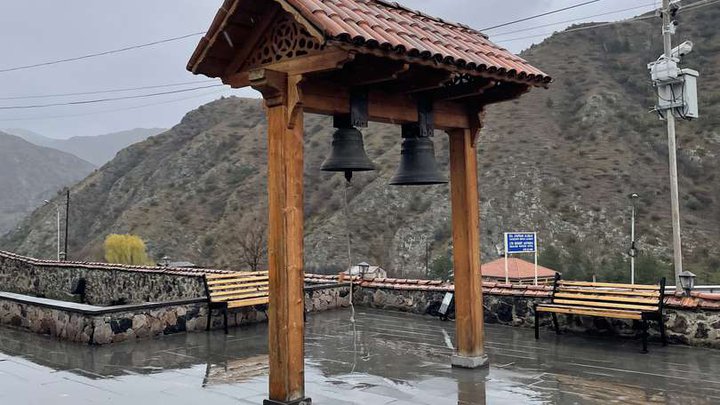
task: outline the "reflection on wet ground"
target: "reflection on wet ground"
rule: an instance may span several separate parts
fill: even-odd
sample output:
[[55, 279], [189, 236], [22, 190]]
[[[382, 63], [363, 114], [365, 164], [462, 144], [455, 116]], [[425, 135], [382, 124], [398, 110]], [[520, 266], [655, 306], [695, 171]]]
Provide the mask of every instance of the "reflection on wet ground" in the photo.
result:
[[[454, 325], [429, 318], [392, 312], [361, 309], [358, 313], [355, 335], [346, 310], [309, 315], [306, 342], [306, 389], [314, 404], [342, 405], [347, 404], [523, 404], [527, 403], [594, 404], [620, 403], [627, 404], [662, 403], [708, 404], [720, 403], [720, 351], [677, 346], [668, 347], [652, 346], [649, 355], [639, 354], [639, 342], [546, 333], [539, 342], [534, 340], [532, 330], [489, 325], [486, 329], [491, 368], [477, 371], [453, 369], [448, 365], [454, 339]], [[220, 332], [168, 336], [161, 339], [94, 347], [60, 342], [44, 337], [8, 329], [0, 329], [0, 404], [214, 404], [261, 404], [267, 392], [267, 366], [266, 324], [233, 329], [227, 336]]]

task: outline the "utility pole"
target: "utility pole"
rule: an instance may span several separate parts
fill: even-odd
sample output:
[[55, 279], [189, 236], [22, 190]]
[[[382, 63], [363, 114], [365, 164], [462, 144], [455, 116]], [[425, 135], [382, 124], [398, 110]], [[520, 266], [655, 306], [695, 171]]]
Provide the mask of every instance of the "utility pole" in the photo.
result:
[[635, 260], [637, 253], [635, 235], [636, 206], [636, 202], [639, 197], [638, 194], [634, 193], [630, 195], [632, 205], [631, 212], [631, 246], [629, 252], [631, 263], [631, 284], [635, 284]]
[[[673, 250], [675, 277], [676, 285], [679, 285], [679, 275], [683, 270], [680, 220], [677, 164], [676, 147], [675, 118], [670, 110], [666, 115], [667, 125], [669, 157], [671, 202], [673, 233]], [[672, 34], [675, 28], [671, 20], [670, 5], [670, 0], [663, 0], [663, 26], [662, 30], [663, 34], [664, 50], [665, 58], [669, 60], [672, 56]]]
[[698, 118], [697, 89], [697, 82], [698, 72], [690, 69], [683, 69], [678, 66], [681, 58], [691, 52], [693, 46], [692, 42], [687, 41], [676, 48], [672, 49], [672, 36], [675, 32], [677, 23], [672, 19], [680, 8], [678, 1], [663, 0], [661, 13], [662, 17], [662, 28], [664, 52], [658, 60], [647, 65], [651, 72], [651, 76], [658, 93], [658, 104], [655, 109], [667, 122], [671, 202], [673, 237], [673, 250], [675, 281], [676, 285], [680, 285], [679, 275], [683, 270], [678, 182], [675, 122], [676, 116], [682, 119]]
[[63, 259], [64, 261], [68, 260], [68, 238], [69, 220], [70, 198], [70, 191], [68, 187], [66, 194], [66, 210], [65, 215], [66, 213], [65, 224], [65, 229], [64, 252]]

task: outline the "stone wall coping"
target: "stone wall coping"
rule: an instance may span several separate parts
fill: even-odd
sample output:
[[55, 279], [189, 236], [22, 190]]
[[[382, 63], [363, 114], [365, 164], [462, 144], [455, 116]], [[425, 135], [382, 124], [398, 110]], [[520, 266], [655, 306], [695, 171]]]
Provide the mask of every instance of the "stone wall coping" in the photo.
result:
[[134, 311], [136, 310], [149, 309], [206, 302], [207, 298], [203, 297], [190, 299], [161, 302], [108, 306], [97, 306], [36, 297], [8, 292], [0, 292], [0, 300], [3, 299], [30, 305], [34, 305], [43, 307], [94, 316], [100, 316], [113, 313]]
[[[98, 306], [65, 301], [7, 292], [0, 291], [0, 300], [9, 300], [25, 304], [33, 305], [70, 312], [94, 316], [100, 316], [113, 313], [124, 312], [173, 306], [207, 302], [207, 297], [200, 297], [188, 299], [159, 302], [154, 302], [138, 304], [130, 304], [110, 306]], [[325, 284], [308, 286], [304, 287], [304, 292], [313, 291], [318, 291], [350, 286], [350, 283], [329, 283]]]
[[[454, 292], [454, 287], [452, 283], [435, 280], [401, 279], [392, 278], [378, 278], [370, 280], [364, 280], [359, 283], [361, 287], [413, 291], [425, 291]], [[553, 288], [549, 285], [539, 285], [509, 284], [493, 282], [482, 282], [483, 294], [539, 298], [551, 298]], [[720, 294], [692, 291], [690, 297], [677, 293], [666, 294], [664, 298], [664, 305], [670, 308], [720, 310]]]
[[[159, 266], [135, 266], [94, 262], [45, 260], [28, 257], [0, 250], [0, 258], [5, 258], [22, 262], [39, 267], [43, 267], [82, 268], [96, 270], [116, 270], [130, 272], [166, 274], [182, 276], [198, 277], [202, 277], [206, 274], [219, 274], [235, 272], [234, 270], [220, 269], [194, 268], [175, 268]], [[334, 282], [338, 282], [338, 276], [334, 275], [324, 275], [307, 273], [304, 281], [310, 284]]]

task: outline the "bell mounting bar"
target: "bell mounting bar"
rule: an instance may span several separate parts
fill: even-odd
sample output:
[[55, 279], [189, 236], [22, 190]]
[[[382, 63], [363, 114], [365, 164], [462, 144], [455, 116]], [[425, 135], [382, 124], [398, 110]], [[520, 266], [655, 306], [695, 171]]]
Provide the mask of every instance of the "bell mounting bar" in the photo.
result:
[[367, 88], [353, 88], [350, 93], [350, 119], [352, 127], [367, 127], [369, 114], [368, 111], [369, 106], [368, 101], [368, 93]]
[[417, 100], [417, 105], [418, 115], [419, 137], [432, 137], [434, 133], [434, 122], [433, 103], [433, 99], [424, 97]]

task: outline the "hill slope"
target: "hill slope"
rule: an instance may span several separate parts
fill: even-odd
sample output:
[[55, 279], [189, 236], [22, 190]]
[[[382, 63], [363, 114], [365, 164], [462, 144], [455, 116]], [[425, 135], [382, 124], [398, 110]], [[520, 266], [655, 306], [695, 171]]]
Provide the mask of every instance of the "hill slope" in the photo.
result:
[[44, 199], [49, 199], [59, 191], [62, 187], [70, 185], [86, 176], [93, 170], [93, 166], [89, 163], [69, 154], [52, 149], [34, 145], [18, 137], [0, 132], [0, 200], [0, 235], [10, 230], [25, 216], [41, 204]]
[[34, 144], [52, 148], [72, 154], [92, 163], [98, 167], [111, 160], [116, 154], [119, 151], [130, 145], [144, 140], [151, 136], [164, 132], [167, 129], [155, 128], [137, 128], [135, 129], [95, 136], [79, 136], [66, 139], [57, 139], [51, 138], [29, 131], [21, 129], [6, 129], [5, 131], [9, 133], [20, 137]]
[[[654, 19], [558, 34], [522, 55], [557, 79], [549, 90], [535, 89], [520, 100], [490, 107], [479, 143], [482, 244], [483, 262], [495, 258], [505, 230], [538, 230], [545, 264], [563, 271], [573, 278], [626, 279], [624, 254], [629, 245], [629, 192], [641, 194], [638, 234], [644, 256], [643, 277], [653, 278], [667, 269], [659, 260], [669, 262], [671, 238], [666, 138], [663, 123], [648, 111], [654, 102], [645, 63], [655, 59], [662, 49]], [[74, 188], [71, 257], [99, 257], [102, 239], [110, 232], [133, 232], [145, 237], [155, 258], [165, 255], [206, 265], [242, 267], [237, 248], [246, 228], [265, 216], [266, 198], [265, 120], [258, 100], [230, 99], [216, 101], [188, 114], [176, 128], [121, 151], [115, 159]], [[423, 275], [426, 243], [433, 258], [448, 252], [450, 241], [448, 187], [394, 188], [387, 185], [399, 161], [399, 127], [372, 124], [365, 132], [368, 152], [381, 170], [356, 175], [349, 193], [354, 262], [362, 260], [380, 264], [398, 277]], [[720, 20], [720, 8], [714, 6], [681, 14], [678, 40], [693, 38], [697, 47], [687, 60], [687, 66], [700, 70], [701, 120], [678, 123], [683, 232], [687, 267], [700, 275], [699, 283], [720, 283], [720, 189], [717, 176], [720, 147], [720, 88], [716, 85], [720, 60], [716, 26]], [[316, 270], [346, 266], [345, 218], [342, 214], [342, 176], [319, 172], [319, 166], [329, 150], [332, 129], [329, 118], [306, 115], [306, 266]], [[40, 211], [29, 218], [25, 229], [0, 241], [1, 247], [29, 254], [49, 256], [52, 251], [46, 231], [31, 225], [45, 221], [50, 213]], [[435, 138], [438, 160], [447, 169], [447, 137], [439, 133]]]

